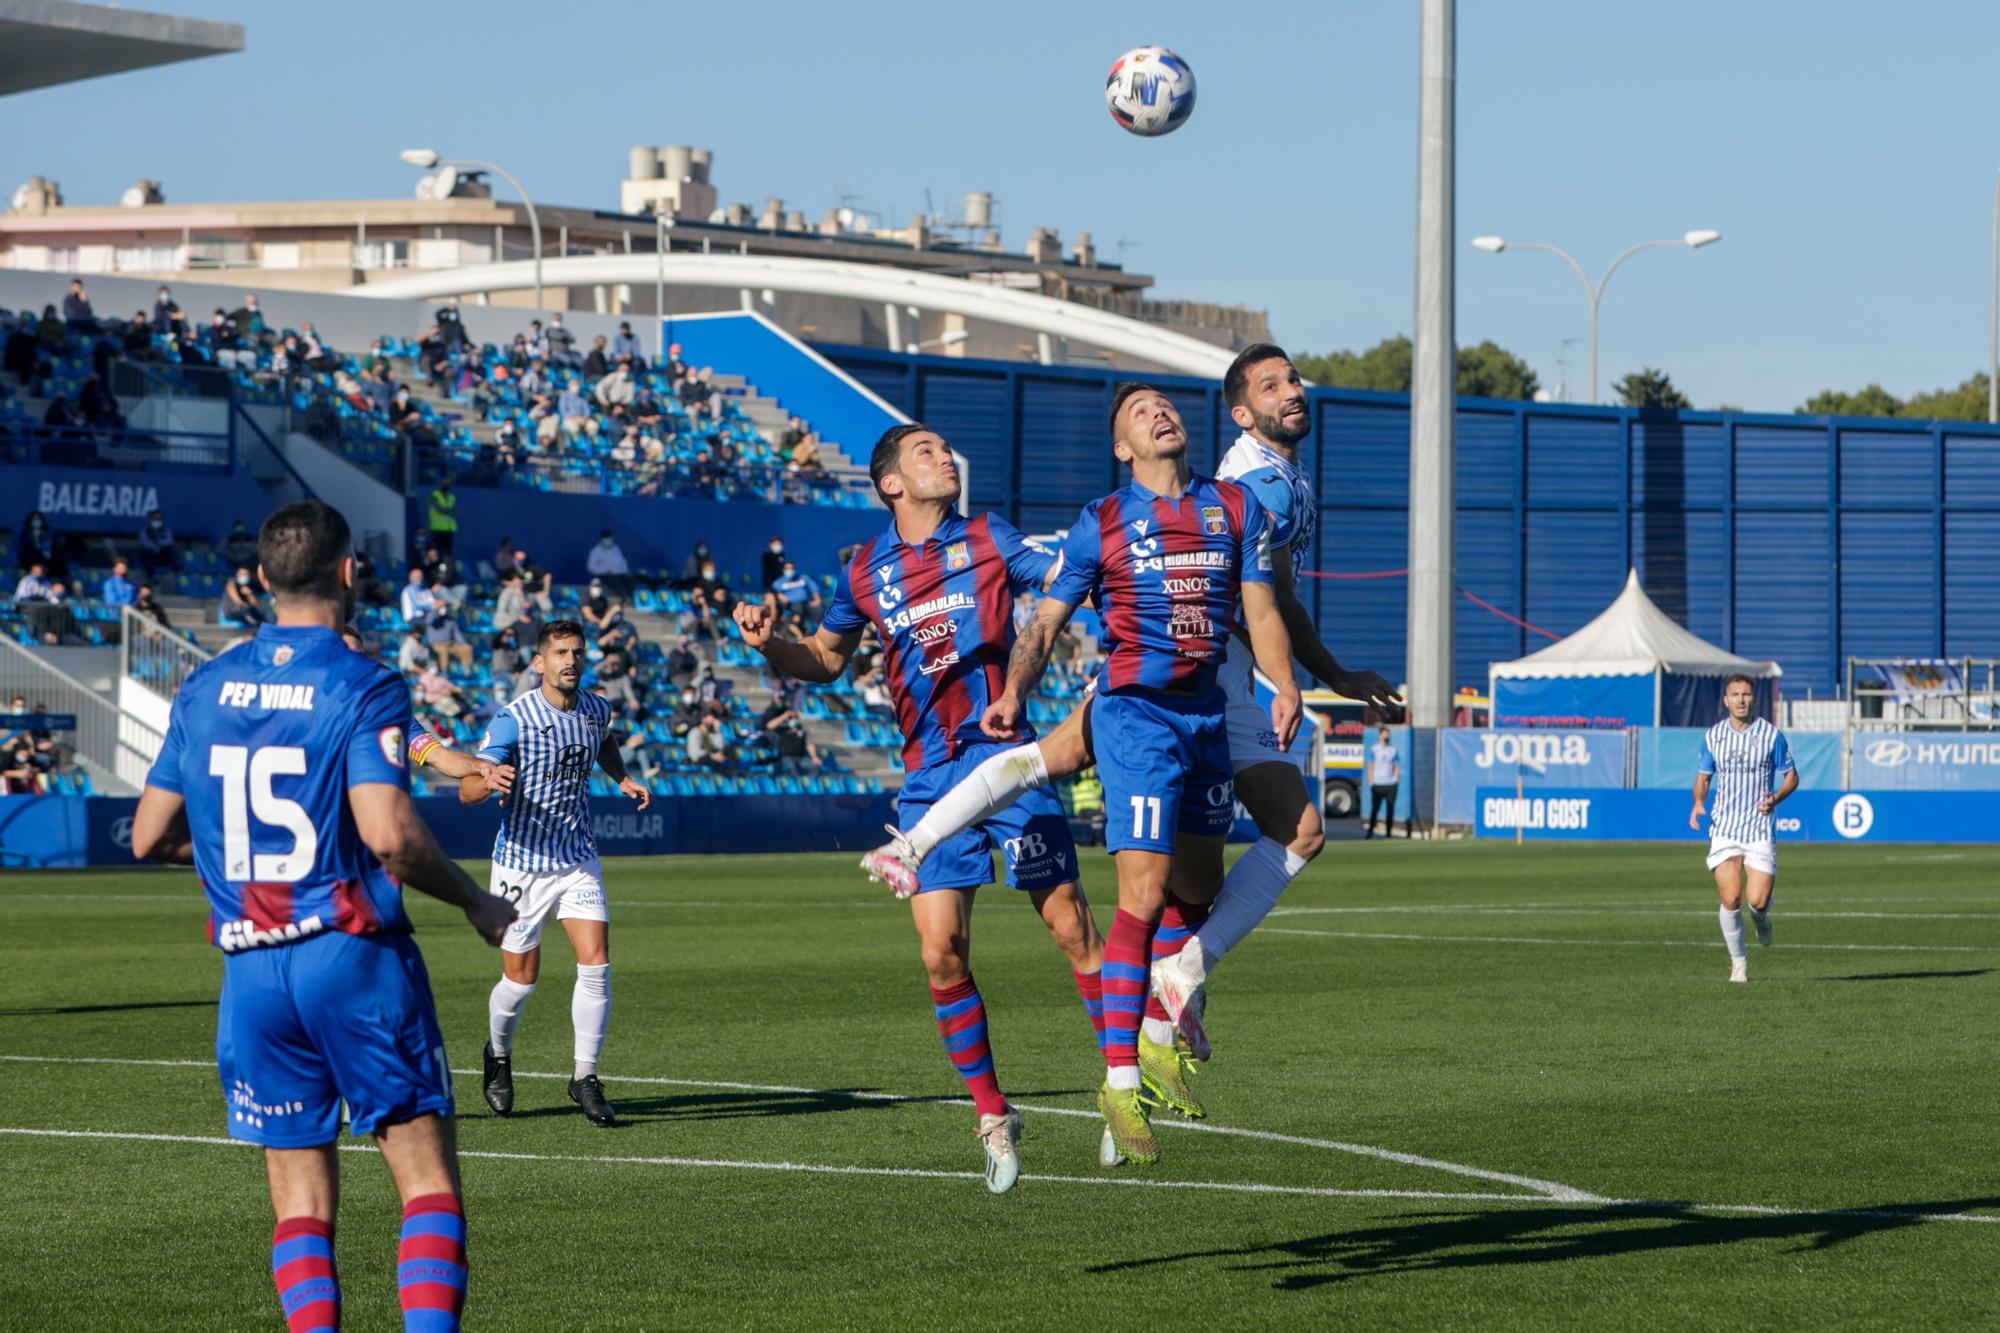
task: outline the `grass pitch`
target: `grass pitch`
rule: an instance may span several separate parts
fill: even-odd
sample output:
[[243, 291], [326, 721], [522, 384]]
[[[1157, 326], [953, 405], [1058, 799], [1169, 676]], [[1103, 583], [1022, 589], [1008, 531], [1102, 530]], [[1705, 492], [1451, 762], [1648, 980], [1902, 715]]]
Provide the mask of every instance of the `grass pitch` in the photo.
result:
[[[753, 857], [609, 862], [616, 1010], [603, 1072], [624, 1126], [596, 1131], [565, 1100], [572, 958], [553, 929], [517, 1053], [516, 1115], [487, 1115], [475, 1073], [497, 956], [429, 899], [410, 897], [457, 1069], [476, 1328], [1069, 1327], [1990, 1327], [2000, 1320], [2000, 1167], [1993, 1016], [2000, 1012], [2000, 853], [1916, 848], [1786, 847], [1772, 950], [1752, 949], [1750, 986], [1731, 986], [1698, 847], [1334, 844], [1215, 978], [1209, 1016], [1218, 1054], [1197, 1080], [1218, 1133], [1164, 1129], [1161, 1165], [1100, 1171], [1091, 1096], [1102, 1070], [1064, 963], [1022, 898], [988, 889], [975, 916], [974, 956], [1004, 1086], [1027, 1109], [1023, 1183], [1004, 1199], [985, 1193], [969, 1110], [936, 1036], [906, 911], [839, 857]], [[0, 1327], [238, 1329], [282, 1327], [268, 1273], [269, 1206], [257, 1153], [227, 1146], [211, 1048], [221, 957], [203, 942], [201, 900], [185, 872], [6, 874], [0, 906]], [[365, 1147], [347, 1156], [339, 1248], [349, 1328], [399, 1328], [393, 1274], [397, 1211], [386, 1172]], [[1114, 893], [1108, 860], [1088, 856], [1085, 881], [1107, 926]]]

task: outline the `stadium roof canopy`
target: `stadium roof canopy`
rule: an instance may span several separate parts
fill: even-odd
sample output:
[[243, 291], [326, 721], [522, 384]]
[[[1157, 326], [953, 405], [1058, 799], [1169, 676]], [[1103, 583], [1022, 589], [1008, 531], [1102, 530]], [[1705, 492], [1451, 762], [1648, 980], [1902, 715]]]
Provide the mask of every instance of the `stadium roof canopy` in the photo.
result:
[[0, 96], [242, 50], [245, 30], [240, 24], [191, 19], [66, 0], [0, 0]]
[[1515, 661], [1492, 664], [1491, 673], [1495, 679], [1520, 679], [1644, 675], [1659, 672], [1676, 675], [1721, 676], [1740, 673], [1759, 678], [1780, 676], [1781, 670], [1776, 662], [1757, 662], [1734, 654], [1705, 641], [1670, 618], [1646, 594], [1634, 569], [1619, 597], [1595, 619], [1555, 644]]

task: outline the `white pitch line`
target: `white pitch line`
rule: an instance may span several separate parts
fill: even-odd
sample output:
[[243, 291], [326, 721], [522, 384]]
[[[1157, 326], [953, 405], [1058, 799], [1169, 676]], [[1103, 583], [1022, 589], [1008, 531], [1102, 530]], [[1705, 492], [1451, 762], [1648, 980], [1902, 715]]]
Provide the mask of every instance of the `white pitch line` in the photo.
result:
[[[1366, 1145], [1199, 1122], [1162, 1120], [1157, 1126], [1333, 1151], [1522, 1188], [1545, 1198], [1573, 1202], [1600, 1202], [1599, 1197], [1564, 1184]], [[970, 1100], [924, 1098], [890, 1093], [728, 1081], [638, 1076], [604, 1075], [605, 1083], [714, 1089], [827, 1097], [896, 1104], [932, 1104], [971, 1106]], [[183, 1068], [213, 1068], [212, 1062], [186, 1060], [0, 1055], [0, 1060], [35, 1063], [132, 1065]], [[1097, 1120], [1097, 1112], [1075, 1108], [1039, 1106], [1022, 1103], [1019, 1109], [1035, 1114]], [[568, 1075], [552, 1072], [514, 1071], [515, 1078], [567, 1081]], [[454, 1069], [455, 1077], [480, 1078], [482, 1070]]]
[[[1268, 915], [1272, 917], [1387, 914], [1501, 916], [1636, 916], [1709, 917], [1713, 907], [1698, 908], [1655, 906], [1581, 906], [1528, 904], [1508, 906], [1379, 906], [1278, 908]], [[1812, 909], [1782, 910], [1778, 914], [1787, 920], [1808, 919], [1935, 920], [1979, 920], [2000, 921], [2000, 912], [1956, 912], [1827, 911]]]
[[[1154, 1180], [1129, 1176], [1082, 1177], [1029, 1173], [1022, 1180], [1046, 1183], [1327, 1198], [1494, 1203], [1516, 1206], [1580, 1205], [1613, 1212], [1723, 1213], [1759, 1216], [1853, 1218], [1943, 1223], [2000, 1224], [2000, 1216], [1965, 1213], [1912, 1213], [1873, 1209], [1797, 1209], [1772, 1206], [1640, 1201], [1597, 1198], [1561, 1199], [1530, 1195], [1327, 1188], [1235, 1182]], [[924, 1169], [656, 1156], [546, 1154], [460, 1149], [459, 1157], [485, 1160], [627, 1166], [636, 1165], [935, 1180], [982, 1180], [981, 1173]], [[0, 1126], [0, 1135], [75, 1140], [144, 1142], [246, 1149], [255, 1145], [226, 1137], [111, 1131], [46, 1129]], [[343, 1144], [338, 1151], [362, 1154], [377, 1152], [371, 1144]]]
[[[1677, 947], [1716, 948], [1715, 941], [1667, 940], [1616, 940], [1375, 932], [1347, 932], [1264, 926], [1258, 933], [1362, 940], [1580, 946], [1599, 947]], [[1951, 953], [2000, 954], [2000, 946], [1932, 946], [1885, 944], [1804, 944], [1789, 942], [1782, 947], [1785, 952], [1800, 951]]]

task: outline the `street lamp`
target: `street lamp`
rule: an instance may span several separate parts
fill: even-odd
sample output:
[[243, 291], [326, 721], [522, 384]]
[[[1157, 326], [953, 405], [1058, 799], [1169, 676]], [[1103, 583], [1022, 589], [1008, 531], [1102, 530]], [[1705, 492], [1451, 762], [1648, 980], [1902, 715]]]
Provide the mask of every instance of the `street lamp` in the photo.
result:
[[1498, 254], [1507, 249], [1540, 250], [1556, 255], [1569, 264], [1583, 283], [1590, 303], [1591, 397], [1592, 404], [1598, 403], [1598, 313], [1604, 288], [1613, 272], [1628, 258], [1639, 251], [1650, 248], [1682, 246], [1697, 249], [1721, 240], [1721, 231], [1713, 229], [1692, 229], [1676, 239], [1642, 241], [1629, 247], [1614, 258], [1594, 286], [1581, 265], [1567, 252], [1551, 244], [1535, 242], [1509, 242], [1498, 236], [1480, 236], [1470, 242], [1474, 248], [1490, 254]]
[[536, 206], [517, 178], [497, 164], [469, 159], [444, 159], [434, 149], [406, 149], [399, 154], [403, 161], [420, 169], [429, 170], [441, 164], [494, 172], [510, 183], [520, 196], [528, 212], [534, 261], [534, 304], [538, 311], [543, 307], [542, 255], [541, 230]]
[[915, 355], [927, 348], [956, 346], [968, 340], [970, 335], [967, 330], [951, 330], [936, 338], [909, 343], [906, 348], [907, 354]]

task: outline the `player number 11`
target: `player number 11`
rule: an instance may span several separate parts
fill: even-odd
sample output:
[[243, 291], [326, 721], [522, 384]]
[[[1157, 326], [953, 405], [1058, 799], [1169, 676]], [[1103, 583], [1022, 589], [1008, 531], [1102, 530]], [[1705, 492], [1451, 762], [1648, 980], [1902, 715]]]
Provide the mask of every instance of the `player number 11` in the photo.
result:
[[[307, 758], [302, 746], [265, 746], [253, 751], [244, 746], [212, 745], [210, 751], [209, 775], [222, 780], [225, 874], [231, 882], [297, 882], [314, 865], [318, 833], [308, 813], [297, 802], [275, 796], [271, 785], [275, 776], [303, 776], [307, 771]], [[254, 814], [259, 823], [291, 832], [294, 840], [292, 848], [283, 854], [251, 853], [250, 816]]]
[[[1144, 797], [1134, 795], [1131, 799], [1133, 823], [1132, 834], [1134, 838], [1149, 838], [1155, 840], [1160, 839], [1161, 811], [1161, 797]], [[1146, 823], [1150, 816], [1150, 834], [1146, 830]]]

